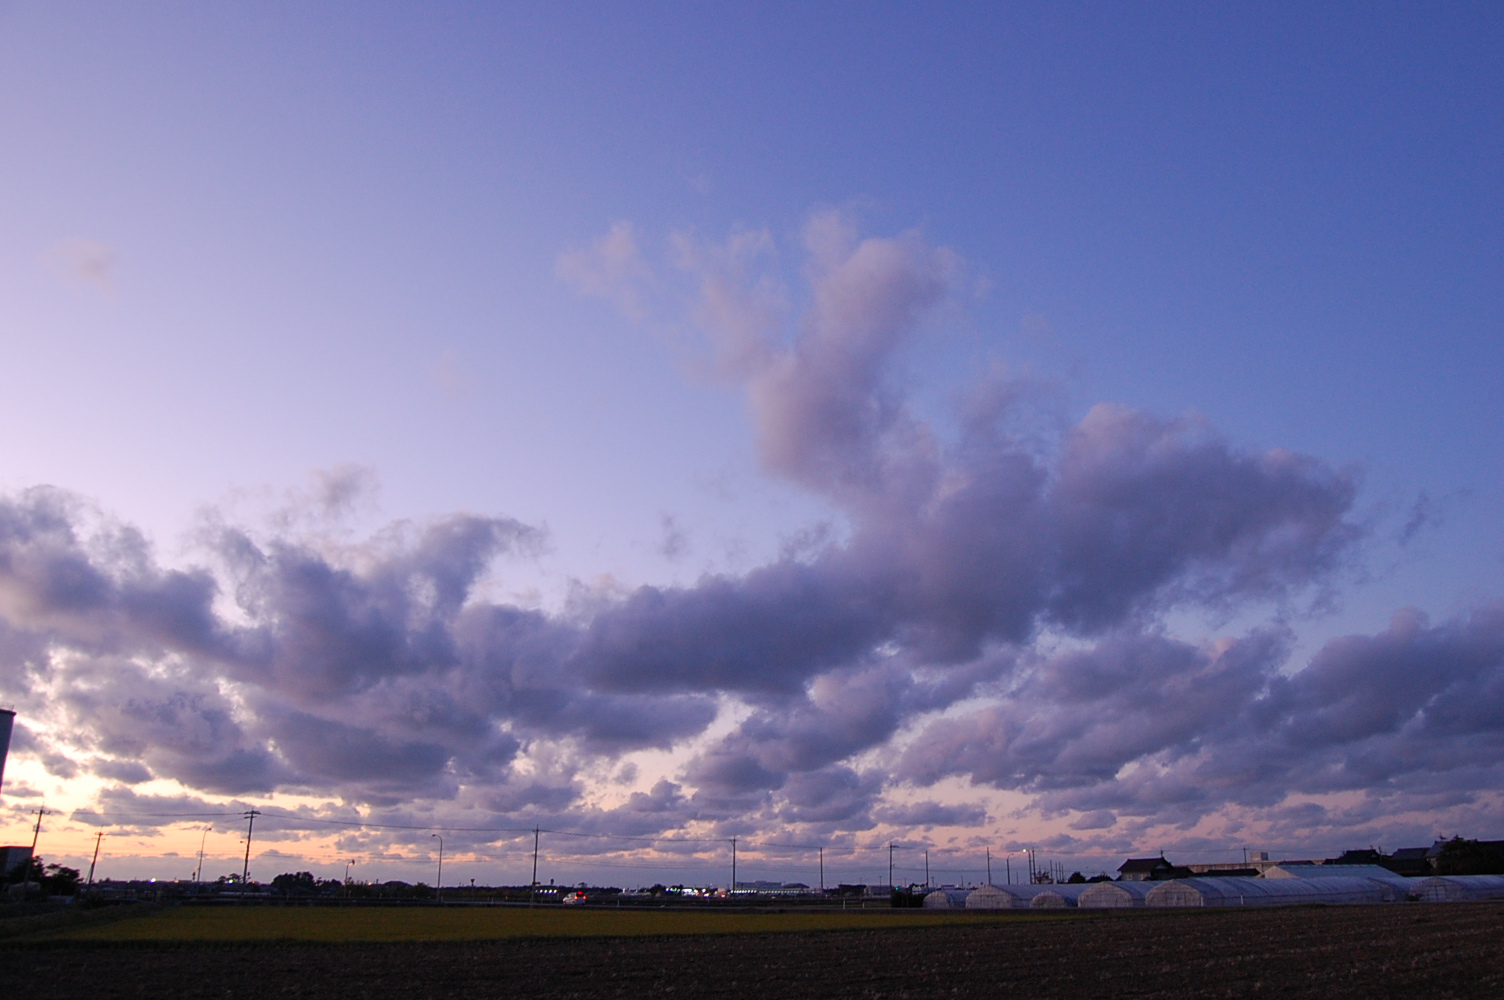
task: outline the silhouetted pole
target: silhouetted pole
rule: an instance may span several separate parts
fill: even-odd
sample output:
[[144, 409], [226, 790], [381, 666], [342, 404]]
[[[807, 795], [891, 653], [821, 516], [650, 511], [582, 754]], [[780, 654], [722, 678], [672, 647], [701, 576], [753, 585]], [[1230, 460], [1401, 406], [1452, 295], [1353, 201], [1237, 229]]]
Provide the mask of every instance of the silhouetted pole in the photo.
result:
[[732, 866], [731, 889], [727, 896], [735, 893], [737, 886], [737, 837], [731, 837], [732, 859]]
[[15, 712], [9, 709], [0, 708], [0, 786], [3, 786], [3, 780], [5, 768], [15, 715]]
[[888, 849], [889, 858], [888, 859], [888, 883], [890, 891], [894, 888], [893, 873], [894, 866], [893, 859], [894, 844], [890, 841]]
[[42, 819], [46, 812], [45, 805], [38, 809], [31, 850], [32, 857], [34, 860]]
[[443, 838], [440, 834], [435, 833], [430, 836], [439, 839], [439, 847], [438, 870], [436, 881], [436, 898], [438, 902], [442, 903], [442, 867], [444, 848]]
[[261, 813], [253, 808], [244, 813], [248, 821], [248, 826], [242, 878], [242, 897], [248, 884], [249, 856], [251, 848], [252, 834], [255, 817]]
[[825, 882], [823, 872], [823, 846], [819, 848], [819, 874], [820, 890], [823, 897], [825, 890]]
[[540, 829], [535, 827], [534, 833], [535, 837], [533, 855], [532, 878], [530, 889], [530, 906], [535, 904], [537, 881], [537, 864], [539, 843]]
[[85, 889], [87, 889], [92, 886], [100, 848], [103, 832], [99, 831], [96, 836], [96, 844], [93, 854]]
[[987, 884], [992, 886], [992, 874], [990, 854], [990, 845], [986, 851], [987, 879]]
[[925, 849], [925, 875], [926, 873], [925, 884], [927, 889], [930, 885], [929, 849]]

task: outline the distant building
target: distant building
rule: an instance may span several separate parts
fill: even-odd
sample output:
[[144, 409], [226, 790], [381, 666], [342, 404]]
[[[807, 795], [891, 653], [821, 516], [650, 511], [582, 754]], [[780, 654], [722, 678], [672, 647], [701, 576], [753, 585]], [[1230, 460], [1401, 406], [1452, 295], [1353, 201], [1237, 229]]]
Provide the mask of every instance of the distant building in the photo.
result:
[[1338, 857], [1325, 859], [1324, 864], [1329, 865], [1353, 866], [1358, 865], [1381, 865], [1385, 857], [1381, 852], [1373, 848], [1364, 849], [1348, 850]]
[[1267, 851], [1248, 850], [1244, 852], [1247, 860], [1240, 862], [1194, 863], [1187, 866], [1194, 874], [1223, 877], [1258, 876], [1278, 862], [1271, 861]]
[[1410, 877], [1423, 877], [1433, 874], [1432, 848], [1422, 847], [1397, 849], [1378, 863], [1399, 875]]
[[7, 876], [18, 868], [30, 862], [32, 855], [32, 849], [28, 846], [0, 846], [0, 877]]

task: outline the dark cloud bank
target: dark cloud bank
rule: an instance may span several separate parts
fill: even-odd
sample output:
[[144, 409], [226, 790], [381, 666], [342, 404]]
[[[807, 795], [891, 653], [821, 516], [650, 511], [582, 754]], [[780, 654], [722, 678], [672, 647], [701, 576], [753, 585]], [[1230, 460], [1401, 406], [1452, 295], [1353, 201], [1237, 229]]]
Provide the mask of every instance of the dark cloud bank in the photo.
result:
[[[698, 328], [710, 338], [715, 372], [744, 388], [766, 469], [824, 497], [845, 516], [837, 541], [801, 550], [743, 575], [706, 577], [691, 587], [647, 587], [552, 614], [480, 599], [476, 585], [495, 562], [536, 550], [538, 532], [509, 518], [456, 515], [341, 549], [223, 524], [206, 533], [201, 569], [164, 568], [141, 536], [58, 489], [35, 489], [0, 501], [0, 692], [51, 733], [19, 739], [61, 776], [86, 770], [125, 785], [165, 776], [198, 791], [253, 798], [276, 789], [329, 797], [334, 813], [457, 810], [497, 822], [552, 821], [628, 833], [674, 831], [693, 819], [730, 833], [806, 824], [828, 837], [893, 826], [984, 825], [980, 805], [937, 802], [929, 787], [950, 777], [1029, 794], [1041, 815], [1066, 819], [1084, 841], [1122, 839], [1158, 823], [1186, 826], [1227, 807], [1254, 806], [1309, 830], [1373, 823], [1384, 815], [1467, 804], [1504, 786], [1504, 606], [1436, 624], [1402, 610], [1383, 633], [1335, 639], [1294, 670], [1290, 635], [1276, 624], [1232, 637], [1186, 643], [1166, 631], [1166, 615], [1192, 609], [1225, 617], [1320, 598], [1355, 556], [1354, 475], [1306, 455], [1235, 448], [1197, 417], [1168, 419], [1102, 404], [1071, 425], [1038, 418], [1027, 383], [996, 379], [974, 388], [944, 434], [918, 414], [893, 376], [895, 355], [963, 275], [957, 260], [914, 237], [857, 240], [837, 216], [818, 217], [807, 232], [808, 303], [795, 315], [769, 274], [767, 238], [744, 236], [716, 249], [679, 242], [677, 275], [696, 283]], [[729, 697], [743, 706], [739, 725], [695, 754], [681, 773], [609, 810], [586, 806], [580, 796], [626, 750], [671, 747], [703, 733]], [[658, 278], [622, 231], [570, 260], [569, 271], [592, 289], [646, 302]], [[123, 786], [104, 796], [103, 815], [136, 801]], [[1343, 813], [1314, 801], [1345, 792]]]

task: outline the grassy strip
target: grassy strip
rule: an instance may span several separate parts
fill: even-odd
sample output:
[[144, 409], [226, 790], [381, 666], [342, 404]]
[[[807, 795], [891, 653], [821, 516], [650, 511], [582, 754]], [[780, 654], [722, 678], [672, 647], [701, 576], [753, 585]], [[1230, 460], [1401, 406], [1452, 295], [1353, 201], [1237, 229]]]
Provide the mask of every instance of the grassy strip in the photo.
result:
[[39, 935], [71, 932], [111, 924], [131, 918], [139, 918], [156, 908], [146, 905], [89, 908], [72, 905], [52, 912], [39, 913], [18, 917], [0, 917], [0, 941], [34, 938]]
[[625, 937], [780, 933], [984, 923], [1010, 919], [994, 913], [957, 914], [909, 913], [723, 913], [688, 911], [640, 911], [491, 908], [420, 908], [176, 907], [103, 926], [71, 927], [35, 936], [27, 940], [130, 943], [363, 942], [473, 941], [524, 938]]

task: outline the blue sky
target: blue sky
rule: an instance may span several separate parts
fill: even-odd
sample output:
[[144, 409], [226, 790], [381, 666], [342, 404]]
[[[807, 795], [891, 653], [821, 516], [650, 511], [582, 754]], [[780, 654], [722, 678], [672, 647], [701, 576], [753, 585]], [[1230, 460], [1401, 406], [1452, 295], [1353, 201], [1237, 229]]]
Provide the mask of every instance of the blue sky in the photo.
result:
[[[1421, 834], [1428, 811], [1481, 836], [1501, 823], [1499, 717], [1484, 715], [1426, 744], [1451, 799], [1433, 803], [1397, 772], [1236, 796], [1181, 829], [1125, 791], [1133, 767], [1165, 770], [1219, 743], [1197, 727], [1128, 742], [1113, 785], [1073, 771], [1011, 743], [972, 763], [933, 730], [954, 717], [1002, 741], [1021, 691], [1059, 691], [1077, 653], [1198, 690], [1213, 681], [1162, 674], [1177, 657], [1280, 630], [1282, 644], [1230, 698], [1296, 722], [1268, 679], [1359, 654], [1341, 637], [1438, 646], [1397, 671], [1437, 671], [1434, 697], [1492, 697], [1501, 560], [1501, 136], [1501, 16], [1487, 5], [941, 5], [76, 5], [0, 5], [0, 454], [17, 547], [44, 521], [75, 525], [76, 558], [121, 588], [177, 570], [216, 582], [194, 600], [238, 653], [158, 633], [105, 650], [96, 623], [62, 624], [40, 579], [14, 570], [6, 623], [14, 653], [0, 690], [31, 721], [5, 786], [14, 824], [38, 795], [281, 796], [351, 808], [390, 808], [358, 775], [297, 763], [271, 716], [333, 720], [416, 756], [409, 796], [437, 817], [451, 806], [560, 825], [663, 789], [660, 830], [818, 829], [820, 837], [884, 838], [927, 801], [954, 821], [912, 827], [933, 842], [1057, 840], [1062, 853], [1258, 838], [1295, 847]], [[1058, 542], [1099, 548], [1015, 625], [983, 625], [968, 653], [895, 632], [818, 619], [809, 634], [852, 638], [832, 660], [741, 646], [732, 660], [793, 685], [704, 678], [675, 687], [663, 634], [741, 616], [782, 566], [877, 579], [862, 538], [919, 532], [840, 463], [903, 453], [895, 432], [931, 435], [945, 476], [977, 475], [957, 405], [984, 385], [1025, 393], [1051, 441], [1135, 432], [1221, 464], [1163, 488], [1136, 530], [1173, 541], [1216, 482], [1243, 482], [1242, 541], [1193, 553], [1130, 593], [1104, 524]], [[491, 745], [395, 721], [390, 707], [340, 705], [248, 672], [252, 632], [300, 671], [291, 606], [238, 600], [226, 533], [252, 538], [269, 565], [293, 549], [362, 584], [411, 570], [424, 528], [459, 515], [500, 519], [452, 559], [484, 561], [440, 630], [462, 646], [461, 607], [535, 613], [580, 673], [577, 714], [540, 733], [500, 709], [464, 725], [490, 727]], [[123, 739], [78, 693], [119, 682], [128, 661], [210, 715], [242, 721], [190, 751]], [[839, 687], [820, 732], [852, 723], [856, 693], [951, 676], [950, 693], [887, 705], [892, 718], [830, 757], [794, 759], [767, 727]], [[818, 368], [881, 411], [876, 438], [821, 437], [819, 385], [777, 366]], [[913, 312], [882, 345], [834, 360], [799, 343], [860, 336], [861, 308], [820, 304], [857, 289]], [[593, 744], [606, 697], [668, 697], [695, 724]], [[755, 341], [783, 359], [744, 364], [745, 329], [706, 313], [706, 289], [721, 279], [767, 293]], [[1345, 744], [1348, 771], [1443, 716], [1423, 699]], [[496, 666], [427, 661], [413, 651], [405, 682], [452, 696]], [[641, 626], [646, 659], [580, 666], [595, 637]], [[847, 816], [799, 820], [800, 781], [848, 790]], [[272, 767], [240, 782], [190, 766], [194, 753], [224, 763], [232, 746]], [[1303, 455], [1300, 504], [1277, 484], [1270, 448]], [[711, 803], [717, 767], [734, 757], [762, 769]], [[1031, 452], [1047, 482], [1069, 481], [1070, 461], [1046, 444]], [[1251, 563], [1297, 536], [1321, 558]], [[1064, 701], [1060, 719], [1113, 716], [1124, 705]], [[650, 627], [634, 610], [655, 595], [679, 613]], [[121, 525], [141, 530], [150, 554], [121, 555]], [[1325, 814], [1305, 826], [1277, 818], [1318, 798]], [[905, 680], [876, 680], [874, 657], [901, 658]], [[1484, 666], [1434, 667], [1462, 644]], [[1390, 623], [1406, 607], [1430, 616], [1408, 632]], [[1123, 712], [1116, 728], [1159, 733], [1152, 722]], [[1002, 514], [967, 522], [976, 546]], [[921, 565], [967, 551], [936, 541]]]

